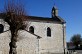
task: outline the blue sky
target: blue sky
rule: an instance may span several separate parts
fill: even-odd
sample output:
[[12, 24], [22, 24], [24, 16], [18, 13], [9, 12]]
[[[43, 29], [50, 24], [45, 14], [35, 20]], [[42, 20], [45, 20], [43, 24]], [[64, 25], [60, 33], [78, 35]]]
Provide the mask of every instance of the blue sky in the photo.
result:
[[[67, 24], [66, 22], [66, 40], [69, 41], [72, 35], [73, 37], [73, 34], [81, 34], [82, 36], [82, 28], [81, 30], [82, 26], [82, 0], [23, 0], [23, 2], [25, 6], [26, 11], [28, 15], [36, 16], [47, 17], [51, 17], [51, 10], [54, 5], [55, 4], [59, 11], [59, 16], [61, 16], [65, 21], [66, 19]], [[0, 10], [2, 11], [4, 4], [4, 0], [0, 0]]]

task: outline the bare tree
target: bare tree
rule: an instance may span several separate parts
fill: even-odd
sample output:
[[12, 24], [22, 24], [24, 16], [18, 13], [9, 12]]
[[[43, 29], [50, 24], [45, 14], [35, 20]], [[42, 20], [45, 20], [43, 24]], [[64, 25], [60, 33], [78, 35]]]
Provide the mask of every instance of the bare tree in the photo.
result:
[[17, 48], [16, 44], [18, 35], [17, 36], [18, 30], [23, 29], [25, 29], [26, 25], [25, 25], [24, 21], [28, 19], [25, 17], [26, 12], [25, 14], [25, 11], [23, 5], [15, 2], [14, 0], [7, 0], [7, 3], [5, 3], [5, 9], [4, 7], [5, 11], [4, 9], [5, 17], [5, 21], [9, 24], [11, 33], [11, 42], [9, 43], [10, 49], [9, 54], [17, 54], [16, 48]]

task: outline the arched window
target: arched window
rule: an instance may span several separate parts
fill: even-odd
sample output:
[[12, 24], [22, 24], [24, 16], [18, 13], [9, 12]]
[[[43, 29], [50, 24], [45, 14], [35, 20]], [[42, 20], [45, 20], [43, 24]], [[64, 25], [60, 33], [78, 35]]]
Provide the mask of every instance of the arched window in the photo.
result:
[[34, 33], [34, 27], [32, 25], [29, 29], [29, 32]]
[[1, 23], [0, 25], [0, 33], [2, 33], [4, 29], [4, 27]]
[[47, 31], [47, 36], [50, 37], [51, 37], [51, 30], [48, 26]]

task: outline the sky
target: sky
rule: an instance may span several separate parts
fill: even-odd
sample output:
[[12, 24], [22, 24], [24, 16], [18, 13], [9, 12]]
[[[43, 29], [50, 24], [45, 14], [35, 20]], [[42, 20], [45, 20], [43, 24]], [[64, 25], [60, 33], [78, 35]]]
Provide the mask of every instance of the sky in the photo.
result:
[[[71, 40], [69, 39], [75, 34], [81, 34], [82, 36], [82, 28], [81, 30], [82, 26], [82, 0], [24, 0], [21, 2], [23, 2], [25, 9], [28, 15], [34, 16], [47, 17], [51, 17], [51, 11], [53, 6], [55, 5], [58, 9], [59, 13], [58, 11], [58, 15], [62, 17], [66, 22], [66, 40], [67, 42]], [[4, 6], [3, 8], [4, 4], [4, 0], [0, 0], [0, 11], [3, 11]]]

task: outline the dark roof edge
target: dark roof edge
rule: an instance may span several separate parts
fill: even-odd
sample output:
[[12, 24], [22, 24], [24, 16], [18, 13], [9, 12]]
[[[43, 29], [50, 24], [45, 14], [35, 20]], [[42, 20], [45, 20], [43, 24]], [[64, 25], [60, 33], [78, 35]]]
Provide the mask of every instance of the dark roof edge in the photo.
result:
[[31, 17], [42, 18], [49, 18], [51, 17], [46, 17], [34, 16], [29, 16], [27, 17]]
[[[39, 20], [50, 21], [55, 21], [53, 22], [57, 21], [51, 17], [45, 17], [33, 16], [24, 16], [29, 18], [28, 19], [32, 18], [31, 19], [31, 20], [35, 18]], [[62, 18], [60, 16], [56, 16], [57, 18], [55, 19], [59, 19], [58, 23], [59, 21], [64, 24], [65, 23], [67, 22]], [[0, 15], [2, 18], [5, 14], [4, 13], [0, 13]]]
[[[46, 21], [45, 19], [56, 21], [55, 20], [54, 18], [47, 17], [43, 17], [33, 16], [27, 16], [29, 17], [33, 17], [31, 19], [33, 18], [40, 19], [38, 20], [43, 19]], [[58, 18], [57, 19], [58, 19], [62, 22], [60, 23], [66, 23], [66, 21], [62, 18], [59, 16], [54, 16]]]
[[63, 24], [67, 23], [66, 22], [64, 19], [59, 16], [57, 16], [60, 20], [62, 23]]
[[43, 38], [39, 36], [26, 30], [25, 31], [37, 37], [37, 39]]
[[[26, 30], [25, 31], [37, 37], [37, 39], [43, 38], [39, 36], [30, 32]], [[0, 34], [4, 33], [8, 31], [9, 31], [11, 30], [8, 30], [4, 31], [1, 33]]]

